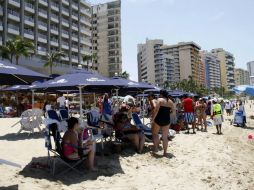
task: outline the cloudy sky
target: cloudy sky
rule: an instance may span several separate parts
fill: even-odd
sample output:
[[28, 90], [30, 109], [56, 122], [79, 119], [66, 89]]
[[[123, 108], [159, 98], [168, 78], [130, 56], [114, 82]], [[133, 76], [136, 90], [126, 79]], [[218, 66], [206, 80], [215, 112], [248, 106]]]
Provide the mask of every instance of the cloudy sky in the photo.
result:
[[[123, 64], [123, 69], [128, 71], [133, 79], [137, 80], [137, 44], [145, 42], [146, 38], [153, 39], [163, 39], [166, 44], [174, 44], [183, 41], [193, 41], [199, 44], [205, 50], [210, 50], [214, 48], [222, 48], [234, 54], [236, 59], [236, 67], [246, 68], [246, 62], [254, 60], [254, 0], [122, 0], [122, 42]], [[90, 0], [93, 4], [107, 2], [107, 0]]]

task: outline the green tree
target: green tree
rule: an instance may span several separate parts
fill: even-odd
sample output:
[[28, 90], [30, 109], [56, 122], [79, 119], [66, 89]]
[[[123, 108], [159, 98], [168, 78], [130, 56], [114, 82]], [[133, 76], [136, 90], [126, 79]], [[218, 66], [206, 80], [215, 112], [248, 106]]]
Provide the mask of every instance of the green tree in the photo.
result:
[[44, 67], [49, 67], [50, 69], [50, 75], [54, 74], [53, 73], [53, 67], [56, 63], [56, 61], [58, 61], [60, 57], [64, 57], [65, 55], [63, 51], [57, 51], [55, 52], [47, 53], [47, 60], [45, 64], [44, 63]]
[[30, 41], [26, 40], [19, 36], [17, 36], [13, 39], [11, 39], [7, 41], [5, 45], [1, 45], [0, 47], [0, 51], [2, 58], [8, 59], [12, 64], [13, 62], [13, 58], [15, 58], [16, 65], [20, 64], [19, 63], [19, 60], [21, 56], [28, 57], [34, 54], [34, 44]]
[[92, 68], [93, 66], [94, 60], [98, 59], [97, 58], [97, 54], [94, 53], [94, 54], [89, 55], [87, 54], [83, 56], [83, 60], [86, 64], [87, 68], [88, 71], [89, 68], [89, 61], [93, 62], [92, 63]]
[[123, 72], [119, 74], [120, 77], [125, 79], [129, 79], [129, 75], [130, 76], [128, 72], [126, 71]]

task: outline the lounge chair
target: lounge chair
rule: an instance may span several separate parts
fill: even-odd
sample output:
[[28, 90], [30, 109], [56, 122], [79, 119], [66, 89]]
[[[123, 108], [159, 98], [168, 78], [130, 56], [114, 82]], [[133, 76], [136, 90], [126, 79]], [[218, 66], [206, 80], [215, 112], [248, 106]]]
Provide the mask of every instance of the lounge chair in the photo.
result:
[[68, 110], [64, 109], [60, 109], [59, 112], [61, 119], [62, 120], [68, 120], [69, 118]]
[[[71, 170], [72, 170], [78, 173], [79, 174], [83, 174], [75, 168], [77, 168], [79, 166], [83, 163], [86, 158], [85, 156], [81, 156], [78, 160], [70, 160], [68, 159], [63, 155], [62, 140], [60, 133], [56, 124], [52, 124], [47, 126], [44, 134], [45, 138], [45, 147], [47, 148], [48, 154], [48, 164], [50, 168], [52, 174], [55, 175], [56, 173], [56, 166], [57, 162], [59, 162], [66, 166], [67, 168], [64, 170], [58, 173], [58, 175], [62, 175], [66, 173]], [[52, 145], [51, 137], [53, 137], [54, 147], [54, 149]], [[53, 156], [50, 155], [53, 154]]]
[[25, 111], [21, 114], [21, 118], [18, 122], [11, 126], [13, 127], [17, 125], [18, 124], [22, 125], [21, 126], [20, 130], [16, 133], [18, 134], [22, 132], [23, 131], [28, 131], [30, 132], [29, 135], [32, 133], [34, 133], [34, 129], [36, 128], [41, 132], [40, 126], [41, 124], [41, 119], [38, 113], [30, 109]]
[[48, 110], [46, 116], [47, 114], [47, 118], [44, 121], [44, 123], [46, 126], [50, 124], [56, 123], [58, 127], [59, 131], [64, 132], [67, 130], [67, 124], [66, 120], [62, 120], [60, 116], [59, 118], [59, 116], [55, 110]]

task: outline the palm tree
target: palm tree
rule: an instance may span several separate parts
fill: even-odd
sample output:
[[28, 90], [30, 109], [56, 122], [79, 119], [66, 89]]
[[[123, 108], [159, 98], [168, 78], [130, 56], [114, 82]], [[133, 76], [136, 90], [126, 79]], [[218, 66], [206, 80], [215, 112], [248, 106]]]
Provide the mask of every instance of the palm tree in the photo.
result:
[[123, 72], [119, 74], [120, 77], [125, 79], [129, 79], [129, 73], [126, 71]]
[[83, 61], [86, 62], [87, 70], [89, 69], [89, 61], [91, 61], [92, 62], [92, 66], [93, 65], [93, 61], [97, 59], [97, 55], [95, 53], [90, 55], [87, 54], [83, 56]]
[[53, 73], [53, 66], [54, 66], [56, 61], [59, 60], [60, 57], [64, 57], [65, 55], [63, 51], [57, 51], [55, 52], [47, 53], [47, 61], [44, 65], [44, 67], [49, 67], [50, 69], [50, 75], [54, 74]]
[[31, 56], [34, 52], [34, 44], [30, 41], [26, 40], [19, 36], [18, 36], [13, 39], [7, 41], [5, 45], [0, 46], [0, 51], [2, 58], [8, 59], [11, 63], [13, 63], [13, 59], [15, 56], [16, 64], [17, 66], [19, 62], [19, 58], [22, 56], [26, 57]]

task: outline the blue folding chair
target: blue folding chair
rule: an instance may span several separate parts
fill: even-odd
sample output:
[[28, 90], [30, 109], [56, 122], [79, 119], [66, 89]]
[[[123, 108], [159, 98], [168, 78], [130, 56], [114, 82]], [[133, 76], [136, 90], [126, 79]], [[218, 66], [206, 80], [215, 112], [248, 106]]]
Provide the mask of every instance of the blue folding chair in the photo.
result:
[[69, 115], [67, 110], [65, 109], [60, 109], [59, 112], [60, 116], [62, 120], [68, 120], [69, 119]]
[[148, 139], [151, 140], [152, 136], [152, 132], [151, 128], [146, 125], [143, 124], [137, 113], [132, 113], [132, 117], [133, 121], [136, 126], [144, 131], [144, 133], [147, 138], [148, 141]]
[[61, 120], [61, 119], [55, 110], [48, 110], [47, 113], [48, 118], [56, 120], [60, 122]]

